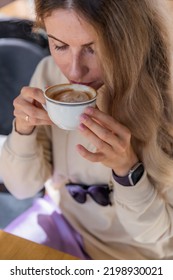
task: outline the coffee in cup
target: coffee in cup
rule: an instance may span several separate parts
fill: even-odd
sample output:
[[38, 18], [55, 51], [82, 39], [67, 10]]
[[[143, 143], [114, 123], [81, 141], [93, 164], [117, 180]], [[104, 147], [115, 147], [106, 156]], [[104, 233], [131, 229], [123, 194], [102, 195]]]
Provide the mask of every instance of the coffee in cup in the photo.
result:
[[93, 97], [93, 96], [90, 92], [80, 91], [75, 90], [71, 89], [72, 90], [65, 90], [61, 92], [56, 92], [52, 94], [51, 98], [57, 101], [68, 103], [84, 102], [87, 101], [91, 100]]
[[91, 87], [79, 84], [62, 84], [49, 87], [45, 90], [44, 94], [46, 101], [46, 109], [51, 120], [60, 128], [68, 130], [72, 130], [76, 129], [80, 122], [80, 116], [84, 111], [86, 107], [90, 106], [95, 107], [96, 102], [97, 92]]

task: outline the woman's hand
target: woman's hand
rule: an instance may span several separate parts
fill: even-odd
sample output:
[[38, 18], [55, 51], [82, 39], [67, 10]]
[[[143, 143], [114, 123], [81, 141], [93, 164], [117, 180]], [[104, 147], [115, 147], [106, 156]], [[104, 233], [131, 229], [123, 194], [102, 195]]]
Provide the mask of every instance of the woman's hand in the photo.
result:
[[43, 108], [41, 104], [45, 104], [45, 98], [44, 98], [42, 90], [41, 90], [37, 88], [27, 87], [23, 87], [19, 96], [15, 99], [13, 103], [14, 107], [14, 115], [16, 118], [16, 131], [17, 131], [22, 134], [30, 134], [33, 130], [35, 126], [40, 125], [51, 125], [52, 123], [47, 113]]
[[81, 156], [92, 162], [100, 162], [114, 170], [115, 173], [119, 176], [123, 176], [127, 175], [129, 171], [138, 161], [137, 157], [133, 150], [131, 143], [131, 134], [129, 129], [117, 122], [110, 116], [109, 116], [95, 108], [89, 107], [85, 110], [85, 113], [81, 115], [79, 130], [82, 134], [85, 137], [97, 148], [95, 153], [90, 152], [85, 148], [81, 145], [77, 145], [77, 149]]

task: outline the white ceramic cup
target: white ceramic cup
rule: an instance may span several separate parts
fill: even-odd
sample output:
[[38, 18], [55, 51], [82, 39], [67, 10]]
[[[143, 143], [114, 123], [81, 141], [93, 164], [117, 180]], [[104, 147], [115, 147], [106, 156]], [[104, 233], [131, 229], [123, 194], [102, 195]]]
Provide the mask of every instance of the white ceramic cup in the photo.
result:
[[[79, 120], [80, 115], [84, 112], [85, 108], [89, 106], [95, 107], [97, 95], [97, 92], [92, 88], [91, 87], [79, 84], [58, 84], [60, 85], [55, 85], [47, 88], [44, 92], [44, 94], [46, 101], [46, 106], [43, 107], [47, 110], [49, 116], [53, 123], [57, 125], [59, 127], [66, 130], [73, 130], [77, 128], [80, 122], [80, 118]], [[89, 96], [89, 100], [85, 101], [72, 102], [67, 102], [56, 100], [55, 96], [58, 96], [61, 92], [71, 91], [69, 95], [73, 95], [73, 91], [82, 92], [87, 93]]]

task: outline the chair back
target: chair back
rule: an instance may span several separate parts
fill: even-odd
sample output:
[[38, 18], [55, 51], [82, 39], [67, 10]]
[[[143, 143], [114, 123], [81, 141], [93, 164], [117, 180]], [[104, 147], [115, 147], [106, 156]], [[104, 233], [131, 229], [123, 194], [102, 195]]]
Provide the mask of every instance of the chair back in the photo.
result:
[[28, 85], [30, 81], [32, 75], [37, 65], [41, 59], [50, 54], [49, 51], [47, 38], [42, 34], [37, 34], [32, 32], [33, 22], [26, 20], [9, 19], [7, 20], [0, 20], [0, 134], [4, 135], [8, 135], [11, 131], [12, 127], [13, 115], [13, 101], [15, 97], [19, 95], [21, 88]]

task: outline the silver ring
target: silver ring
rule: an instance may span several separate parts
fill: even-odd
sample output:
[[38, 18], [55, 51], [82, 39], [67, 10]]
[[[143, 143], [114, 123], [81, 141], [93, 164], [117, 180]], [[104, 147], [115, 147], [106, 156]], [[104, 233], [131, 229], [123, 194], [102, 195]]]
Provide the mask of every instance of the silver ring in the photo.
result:
[[25, 117], [25, 121], [28, 122], [29, 120], [29, 116], [27, 114]]

